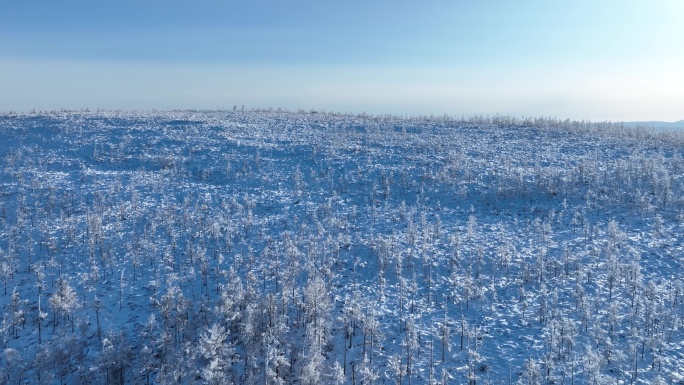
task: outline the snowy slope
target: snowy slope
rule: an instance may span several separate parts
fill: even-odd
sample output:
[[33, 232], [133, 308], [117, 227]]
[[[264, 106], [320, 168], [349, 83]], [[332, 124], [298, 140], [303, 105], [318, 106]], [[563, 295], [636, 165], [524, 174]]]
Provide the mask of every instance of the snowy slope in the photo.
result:
[[0, 326], [0, 380], [9, 383], [177, 383], [418, 384], [441, 383], [684, 383], [684, 294], [681, 271], [682, 249], [684, 134], [627, 128], [619, 125], [537, 119], [420, 117], [416, 118], [254, 110], [250, 111], [74, 112], [0, 116], [0, 265], [2, 322]]

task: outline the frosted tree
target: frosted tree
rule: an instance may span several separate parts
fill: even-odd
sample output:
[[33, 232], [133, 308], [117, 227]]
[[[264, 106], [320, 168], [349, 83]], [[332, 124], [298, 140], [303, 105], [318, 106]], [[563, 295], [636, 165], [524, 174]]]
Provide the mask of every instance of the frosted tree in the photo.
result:
[[406, 323], [405, 336], [402, 342], [403, 346], [402, 347], [406, 355], [406, 368], [405, 373], [410, 384], [412, 382], [416, 357], [416, 351], [419, 347], [419, 332], [414, 320], [414, 316], [410, 316]]
[[400, 385], [402, 382], [403, 372], [402, 361], [401, 363], [402, 357], [399, 355], [391, 355], [388, 360], [388, 371], [385, 376], [394, 381], [394, 385]]
[[35, 374], [38, 384], [52, 384], [55, 378], [55, 372], [54, 368], [55, 358], [55, 350], [53, 346], [49, 344], [42, 344], [37, 347], [36, 353], [31, 364]]
[[151, 374], [157, 366], [157, 363], [155, 358], [153, 349], [144, 344], [140, 352], [140, 373], [145, 376], [145, 384], [150, 385], [150, 376]]
[[362, 361], [361, 366], [359, 370], [362, 380], [362, 384], [375, 384], [380, 377], [378, 373], [374, 370], [371, 362], [368, 357], [364, 357]]
[[285, 383], [284, 376], [284, 369], [291, 366], [286, 357], [288, 346], [285, 338], [288, 330], [285, 320], [281, 317], [277, 319], [272, 327], [268, 327], [266, 331], [262, 334], [263, 342], [262, 346], [264, 363], [264, 372], [265, 384], [281, 385]]
[[326, 342], [326, 337], [328, 328], [329, 316], [332, 306], [324, 280], [316, 272], [311, 272], [308, 280], [307, 285], [304, 289], [304, 306], [307, 316], [304, 361], [302, 369], [302, 382], [306, 384], [318, 384], [321, 380], [321, 367], [325, 358], [323, 355], [323, 347]]
[[20, 325], [23, 328], [26, 322], [26, 306], [29, 300], [21, 299], [19, 293], [15, 287], [12, 292], [11, 298], [11, 302], [7, 308], [7, 312], [6, 319], [10, 319], [10, 333], [13, 338], [18, 338], [18, 330]]
[[341, 364], [337, 361], [335, 361], [331, 369], [331, 371], [329, 375], [330, 381], [331, 384], [336, 385], [342, 385], [344, 384], [346, 379], [345, 377], [344, 370]]
[[187, 320], [187, 316], [186, 312], [190, 306], [190, 302], [184, 295], [181, 289], [178, 285], [178, 278], [175, 273], [171, 273], [169, 279], [169, 285], [160, 299], [153, 298], [153, 302], [158, 307], [161, 312], [163, 324], [166, 330], [173, 329], [173, 337], [174, 346], [177, 348], [180, 341], [180, 336]]
[[294, 187], [297, 198], [298, 197], [302, 196], [304, 190], [306, 186], [305, 182], [304, 181], [304, 176], [299, 167], [299, 165], [297, 165], [295, 170], [294, 177]]
[[593, 350], [591, 346], [587, 346], [582, 359], [582, 364], [585, 372], [588, 378], [588, 383], [595, 385], [601, 384], [603, 379], [603, 375], [601, 373], [601, 369], [603, 365], [603, 361], [602, 357]]
[[227, 273], [227, 284], [221, 287], [221, 294], [218, 305], [218, 310], [224, 321], [226, 327], [231, 331], [236, 330], [242, 316], [242, 309], [244, 305], [245, 292], [243, 286], [242, 279], [234, 268], [232, 266]]
[[3, 281], [4, 290], [4, 294], [7, 295], [7, 284], [13, 277], [18, 266], [17, 261], [12, 251], [4, 252], [0, 249], [0, 276]]
[[4, 357], [4, 362], [3, 367], [0, 368], [0, 383], [7, 384], [22, 384], [26, 370], [26, 361], [19, 350], [12, 348], [6, 348], [3, 353]]
[[200, 369], [199, 373], [206, 383], [212, 385], [223, 385], [229, 383], [227, 379], [228, 373], [232, 365], [233, 348], [227, 340], [228, 334], [225, 329], [216, 322], [211, 327], [201, 333], [197, 349], [197, 353], [201, 357], [201, 361], [206, 363]]
[[373, 362], [373, 351], [375, 346], [381, 339], [380, 326], [374, 304], [370, 303], [366, 307], [366, 311], [363, 317], [363, 334], [364, 332], [363, 350], [362, 354], [367, 357], [371, 366]]
[[450, 337], [451, 329], [449, 325], [449, 321], [447, 309], [448, 309], [446, 302], [444, 308], [444, 314], [442, 322], [438, 324], [437, 333], [441, 343], [441, 361], [444, 362], [446, 357], [446, 350], [451, 351], [451, 339]]
[[477, 330], [476, 328], [470, 333], [474, 334], [474, 346], [469, 346], [467, 353], [467, 361], [468, 373], [469, 385], [476, 385], [477, 381], [477, 374], [480, 369], [480, 366], [482, 362], [486, 361], [486, 357], [481, 354], [479, 350], [478, 341]]
[[302, 365], [301, 376], [301, 382], [306, 385], [316, 385], [321, 383], [322, 377], [322, 372], [323, 363], [325, 358], [322, 353], [321, 346], [313, 341], [311, 341], [311, 338], [307, 338], [306, 343], [307, 348], [305, 348], [306, 352], [304, 356], [304, 361]]
[[66, 319], [71, 319], [72, 334], [74, 331], [74, 319], [73, 314], [79, 307], [78, 297], [76, 292], [65, 279], [61, 278], [57, 281], [57, 289], [49, 299], [49, 302], [54, 311], [53, 328], [56, 327], [58, 313]]
[[131, 365], [132, 351], [125, 332], [119, 333], [111, 333], [102, 340], [102, 348], [99, 360], [100, 368], [104, 369], [107, 383], [111, 381], [122, 385], [126, 383], [126, 369]]
[[[352, 300], [348, 293], [345, 295], [340, 315], [337, 321], [341, 322], [344, 330], [343, 348], [344, 350], [342, 367], [343, 371], [346, 376], [347, 360], [348, 350], [352, 347], [352, 341], [355, 330], [355, 320], [359, 311], [358, 304]], [[349, 340], [349, 344], [347, 344], [347, 337]]]
[[656, 214], [653, 220], [651, 238], [652, 239], [651, 243], [653, 247], [658, 247], [662, 243], [662, 239], [664, 232], [664, 220], [660, 214]]
[[257, 309], [257, 303], [247, 302], [244, 308], [239, 327], [240, 344], [243, 350], [242, 356], [243, 358], [243, 368], [247, 382], [252, 383], [256, 381], [255, 375], [260, 368], [257, 363], [258, 355], [258, 350], [259, 334], [257, 329], [259, 316]]
[[328, 317], [332, 307], [328, 293], [328, 290], [323, 279], [316, 273], [311, 274], [315, 276], [309, 278], [307, 285], [304, 290], [305, 301], [304, 305], [310, 320], [311, 332], [315, 337], [317, 344], [323, 344], [327, 327]]
[[522, 376], [520, 380], [520, 384], [531, 385], [541, 385], [542, 379], [541, 372], [539, 366], [536, 361], [531, 358], [529, 358], [525, 364], [524, 369]]

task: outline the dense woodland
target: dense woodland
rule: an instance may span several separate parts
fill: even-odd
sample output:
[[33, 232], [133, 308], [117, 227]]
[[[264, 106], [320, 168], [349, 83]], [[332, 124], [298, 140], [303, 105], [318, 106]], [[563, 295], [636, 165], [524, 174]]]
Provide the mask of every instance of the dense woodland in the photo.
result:
[[84, 111], [0, 115], [0, 384], [355, 384], [684, 384], [684, 286], [682, 281], [684, 198], [684, 134], [614, 124], [500, 117], [455, 118], [447, 116], [398, 117], [270, 110], [142, 112]]

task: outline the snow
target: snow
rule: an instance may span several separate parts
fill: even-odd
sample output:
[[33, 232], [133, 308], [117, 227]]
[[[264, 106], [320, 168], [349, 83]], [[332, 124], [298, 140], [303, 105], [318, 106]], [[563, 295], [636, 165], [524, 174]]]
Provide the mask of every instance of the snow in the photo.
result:
[[255, 110], [251, 111], [63, 112], [0, 116], [0, 265], [2, 322], [0, 326], [0, 378], [9, 383], [394, 383], [413, 384], [446, 383], [637, 383], [684, 382], [684, 288], [682, 278], [684, 199], [684, 134], [626, 127], [620, 124], [505, 118], [404, 117]]

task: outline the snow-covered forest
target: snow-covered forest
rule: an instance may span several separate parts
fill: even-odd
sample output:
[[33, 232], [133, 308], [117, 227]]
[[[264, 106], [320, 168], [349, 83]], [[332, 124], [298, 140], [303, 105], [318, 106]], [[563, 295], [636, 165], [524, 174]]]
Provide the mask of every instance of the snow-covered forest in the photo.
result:
[[0, 116], [0, 384], [29, 384], [684, 384], [684, 287], [682, 278], [684, 215], [684, 134], [612, 124], [500, 117], [400, 117], [269, 110], [242, 111], [108, 112], [59, 112]]

